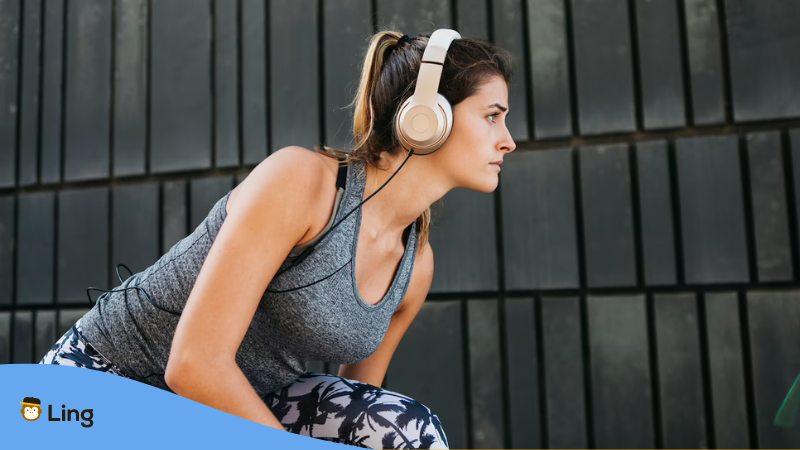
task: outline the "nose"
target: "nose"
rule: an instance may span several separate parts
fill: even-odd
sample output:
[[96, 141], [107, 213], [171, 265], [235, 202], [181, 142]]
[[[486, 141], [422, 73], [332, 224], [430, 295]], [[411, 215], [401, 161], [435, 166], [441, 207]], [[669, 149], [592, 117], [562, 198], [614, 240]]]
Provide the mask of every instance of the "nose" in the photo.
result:
[[516, 148], [516, 144], [513, 139], [507, 127], [505, 129], [505, 133], [503, 137], [498, 143], [498, 147], [501, 151], [509, 153], [514, 151]]

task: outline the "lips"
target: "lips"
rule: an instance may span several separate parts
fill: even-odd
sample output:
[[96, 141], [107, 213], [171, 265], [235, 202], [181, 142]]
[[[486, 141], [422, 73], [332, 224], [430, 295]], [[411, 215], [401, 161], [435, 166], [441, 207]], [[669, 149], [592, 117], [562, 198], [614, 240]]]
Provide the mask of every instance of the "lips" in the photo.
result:
[[490, 163], [491, 164], [495, 164], [499, 166], [502, 166], [503, 161], [495, 161]]

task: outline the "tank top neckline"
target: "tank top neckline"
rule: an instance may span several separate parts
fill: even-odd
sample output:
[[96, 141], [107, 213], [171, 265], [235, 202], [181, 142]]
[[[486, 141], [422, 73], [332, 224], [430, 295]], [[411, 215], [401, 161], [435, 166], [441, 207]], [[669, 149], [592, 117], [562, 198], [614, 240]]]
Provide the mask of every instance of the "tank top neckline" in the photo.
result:
[[[351, 254], [350, 275], [354, 296], [359, 304], [366, 309], [371, 310], [379, 309], [389, 303], [396, 290], [401, 276], [411, 254], [412, 247], [416, 249], [416, 220], [410, 225], [411, 230], [406, 241], [403, 254], [397, 266], [391, 283], [387, 291], [378, 302], [373, 304], [366, 301], [359, 293], [356, 277], [356, 254], [362, 216], [362, 205], [358, 205], [355, 215], [355, 224], [351, 247]], [[356, 160], [351, 162], [351, 166], [347, 173], [346, 190], [351, 200], [347, 212], [364, 200], [364, 194], [366, 179], [365, 161]], [[410, 273], [405, 282], [406, 286], [401, 290], [405, 292], [410, 279]]]

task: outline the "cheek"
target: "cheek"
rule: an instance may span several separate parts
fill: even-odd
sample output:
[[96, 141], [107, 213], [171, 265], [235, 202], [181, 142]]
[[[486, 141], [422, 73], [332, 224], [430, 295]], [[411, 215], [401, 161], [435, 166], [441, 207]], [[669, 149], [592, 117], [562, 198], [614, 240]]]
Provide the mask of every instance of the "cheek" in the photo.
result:
[[451, 136], [453, 140], [458, 142], [462, 145], [477, 146], [481, 146], [490, 136], [490, 130], [479, 120], [472, 120], [467, 122], [462, 122], [459, 127], [454, 126]]
[[486, 125], [489, 119], [481, 116], [469, 114], [470, 115], [462, 115], [454, 118], [453, 129], [453, 133], [466, 134], [473, 134], [478, 133], [487, 129]]

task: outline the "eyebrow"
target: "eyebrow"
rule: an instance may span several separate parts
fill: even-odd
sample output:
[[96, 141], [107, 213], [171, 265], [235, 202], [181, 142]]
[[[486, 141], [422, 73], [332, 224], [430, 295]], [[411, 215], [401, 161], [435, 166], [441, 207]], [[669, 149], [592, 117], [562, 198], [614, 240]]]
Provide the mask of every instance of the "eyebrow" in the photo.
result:
[[505, 112], [509, 109], [508, 108], [498, 103], [495, 103], [488, 106], [487, 105], [487, 109], [495, 107], [499, 109], [504, 112]]

